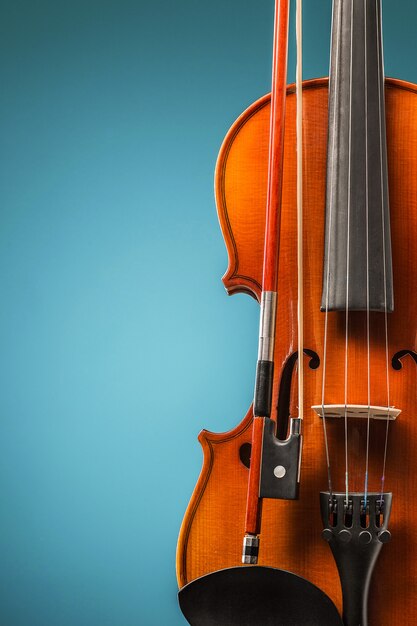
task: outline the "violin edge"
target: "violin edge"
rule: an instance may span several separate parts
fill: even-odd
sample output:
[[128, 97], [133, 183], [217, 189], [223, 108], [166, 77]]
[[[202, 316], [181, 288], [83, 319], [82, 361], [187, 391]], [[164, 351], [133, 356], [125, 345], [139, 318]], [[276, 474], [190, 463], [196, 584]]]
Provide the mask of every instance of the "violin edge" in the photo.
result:
[[[240, 270], [240, 261], [238, 253], [238, 248], [231, 225], [225, 192], [225, 179], [227, 163], [230, 151], [237, 136], [245, 124], [264, 107], [270, 104], [270, 92], [255, 101], [242, 112], [229, 129], [222, 143], [216, 164], [214, 179], [214, 187], [218, 219], [228, 255], [228, 266], [222, 278], [223, 283], [228, 295], [233, 295], [237, 293], [245, 293], [260, 302], [262, 290], [261, 276], [249, 276]], [[401, 79], [385, 77], [385, 85], [387, 89], [395, 88], [417, 93], [417, 84]], [[303, 90], [309, 90], [327, 88], [329, 80], [327, 76], [303, 81]], [[287, 86], [287, 97], [294, 94], [297, 86], [293, 83]]]
[[177, 543], [176, 558], [176, 570], [178, 585], [180, 589], [191, 581], [187, 575], [187, 548], [192, 524], [200, 503], [203, 497], [210, 478], [214, 462], [214, 450], [213, 445], [229, 442], [243, 435], [250, 430], [253, 419], [253, 410], [251, 405], [244, 417], [237, 425], [228, 431], [217, 433], [204, 429], [200, 431], [198, 437], [203, 453], [203, 461], [201, 470], [183, 518], [181, 525]]

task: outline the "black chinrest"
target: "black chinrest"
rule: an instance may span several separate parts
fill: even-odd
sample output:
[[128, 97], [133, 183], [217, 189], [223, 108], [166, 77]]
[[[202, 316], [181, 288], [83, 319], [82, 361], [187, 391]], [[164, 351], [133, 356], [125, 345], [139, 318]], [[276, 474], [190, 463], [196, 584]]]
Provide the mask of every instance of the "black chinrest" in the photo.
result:
[[242, 566], [220, 570], [198, 578], [183, 587], [178, 594], [181, 610], [191, 626], [343, 626], [342, 620], [334, 604], [326, 594], [310, 582], [292, 573], [274, 568], [259, 566]]

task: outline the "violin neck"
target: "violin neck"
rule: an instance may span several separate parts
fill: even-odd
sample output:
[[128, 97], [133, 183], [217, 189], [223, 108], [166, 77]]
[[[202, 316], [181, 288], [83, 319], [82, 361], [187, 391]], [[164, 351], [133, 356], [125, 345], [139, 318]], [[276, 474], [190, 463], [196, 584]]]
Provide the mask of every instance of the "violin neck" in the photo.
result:
[[322, 310], [393, 310], [393, 298], [386, 141], [383, 62], [380, 0], [334, 0], [329, 98], [329, 120], [326, 209], [325, 254], [323, 278]]

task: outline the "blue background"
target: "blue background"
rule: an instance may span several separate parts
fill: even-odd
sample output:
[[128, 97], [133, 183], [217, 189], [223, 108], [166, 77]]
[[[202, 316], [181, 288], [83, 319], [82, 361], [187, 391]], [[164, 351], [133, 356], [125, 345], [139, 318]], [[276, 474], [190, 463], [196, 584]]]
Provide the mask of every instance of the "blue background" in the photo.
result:
[[[8, 626], [184, 626], [176, 601], [175, 548], [180, 523], [201, 467], [202, 454], [196, 438], [201, 427], [224, 432], [241, 420], [251, 400], [257, 344], [258, 306], [247, 296], [226, 297], [220, 278], [228, 263], [216, 216], [212, 189], [215, 158], [227, 129], [242, 110], [269, 90], [273, 3], [242, 0], [156, 0], [147, 3], [140, 0], [15, 0], [1, 3], [0, 48], [1, 69], [0, 308], [1, 391], [0, 396], [0, 624]], [[417, 81], [415, 30], [417, 11], [413, 0], [384, 1], [386, 74]], [[330, 0], [305, 0], [305, 78], [328, 74]], [[294, 74], [294, 44], [290, 44], [290, 80]]]

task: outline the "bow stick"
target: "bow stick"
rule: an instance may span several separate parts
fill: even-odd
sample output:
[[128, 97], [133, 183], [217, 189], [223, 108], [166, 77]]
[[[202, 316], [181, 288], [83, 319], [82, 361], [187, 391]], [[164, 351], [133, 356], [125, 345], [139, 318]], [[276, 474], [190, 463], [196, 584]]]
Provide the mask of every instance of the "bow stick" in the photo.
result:
[[[254, 413], [251, 460], [249, 476], [242, 563], [256, 564], [258, 559], [262, 503], [262, 497], [293, 499], [298, 497], [299, 470], [301, 447], [301, 418], [291, 419], [290, 435], [284, 442], [276, 438], [276, 424], [271, 418], [271, 411], [274, 369], [274, 353], [276, 320], [282, 190], [288, 45], [289, 0], [276, 0], [275, 8], [271, 101], [266, 220], [258, 356], [253, 409]], [[300, 139], [301, 108], [297, 106], [298, 135]], [[297, 85], [301, 85], [301, 65], [297, 63]], [[301, 210], [301, 180], [298, 186], [298, 205]], [[298, 41], [301, 46], [300, 23], [297, 19]], [[301, 155], [301, 145], [299, 140], [297, 147]], [[302, 13], [297, 6], [297, 18]], [[300, 263], [301, 244], [298, 251]], [[301, 229], [299, 223], [299, 240]]]

